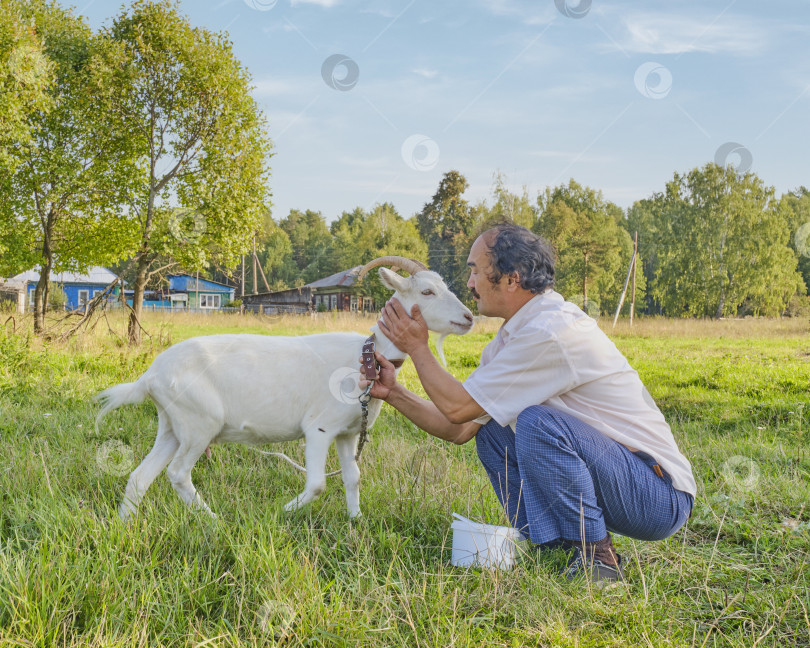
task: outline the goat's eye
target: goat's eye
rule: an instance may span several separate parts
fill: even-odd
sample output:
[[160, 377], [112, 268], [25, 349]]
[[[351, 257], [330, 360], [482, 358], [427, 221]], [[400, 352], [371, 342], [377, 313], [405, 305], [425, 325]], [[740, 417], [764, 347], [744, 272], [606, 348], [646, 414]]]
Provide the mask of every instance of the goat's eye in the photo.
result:
[[425, 289], [427, 290], [423, 290], [421, 294], [426, 296], [435, 295], [434, 291], [430, 289]]

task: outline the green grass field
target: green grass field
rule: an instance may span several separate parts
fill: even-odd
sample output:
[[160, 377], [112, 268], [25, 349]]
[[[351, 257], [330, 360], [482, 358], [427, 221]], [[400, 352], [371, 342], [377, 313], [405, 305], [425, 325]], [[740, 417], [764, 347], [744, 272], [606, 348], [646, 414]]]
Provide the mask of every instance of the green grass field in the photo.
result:
[[[0, 646], [570, 646], [709, 646], [810, 646], [810, 467], [808, 394], [810, 387], [810, 328], [804, 320], [685, 321], [641, 320], [630, 330], [625, 321], [612, 332], [606, 319], [600, 323], [635, 366], [669, 420], [683, 452], [692, 460], [700, 492], [688, 525], [667, 541], [650, 543], [615, 537], [616, 547], [629, 559], [627, 584], [605, 592], [559, 580], [555, 574], [566, 555], [525, 556], [512, 571], [466, 570], [450, 566], [451, 512], [494, 523], [503, 522], [497, 501], [471, 444], [457, 448], [431, 438], [385, 407], [361, 460], [363, 518], [348, 521], [340, 477], [330, 478], [327, 490], [311, 507], [286, 515], [280, 507], [300, 491], [304, 477], [285, 464], [242, 446], [218, 446], [194, 468], [195, 485], [219, 517], [215, 520], [184, 508], [163, 475], [152, 486], [136, 519], [126, 526], [115, 515], [129, 472], [151, 448], [157, 426], [153, 404], [123, 408], [110, 415], [96, 435], [94, 393], [139, 375], [166, 345], [194, 335], [237, 331], [271, 334], [302, 334], [328, 330], [366, 330], [373, 321], [326, 314], [317, 318], [149, 316], [145, 324], [153, 337], [137, 350], [127, 350], [101, 325], [92, 333], [57, 346], [31, 339], [26, 322], [0, 332]], [[481, 349], [494, 334], [497, 323], [486, 323], [466, 337], [446, 340], [449, 369], [461, 379], [476, 366]], [[415, 373], [407, 363], [400, 376], [407, 386], [418, 389]], [[303, 458], [301, 444], [279, 446], [293, 457]], [[332, 452], [327, 468], [338, 468]]]

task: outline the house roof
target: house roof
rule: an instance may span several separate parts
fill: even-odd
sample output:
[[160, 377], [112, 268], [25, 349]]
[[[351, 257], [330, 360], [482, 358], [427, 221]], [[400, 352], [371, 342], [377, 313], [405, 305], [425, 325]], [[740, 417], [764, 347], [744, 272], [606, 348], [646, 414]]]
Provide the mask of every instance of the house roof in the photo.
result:
[[198, 278], [194, 275], [184, 273], [169, 276], [169, 285], [171, 290], [188, 291], [224, 292], [233, 292], [235, 288], [226, 284], [203, 278]]
[[354, 267], [304, 285], [306, 287], [317, 288], [321, 288], [339, 286], [350, 286], [356, 283], [358, 279], [358, 274], [362, 266], [359, 265]]
[[[117, 279], [117, 275], [104, 267], [94, 266], [86, 273], [65, 272], [57, 273], [51, 273], [51, 281], [62, 284], [101, 284], [106, 286]], [[32, 269], [17, 275], [8, 280], [10, 282], [35, 282], [39, 281], [40, 275], [39, 269]]]

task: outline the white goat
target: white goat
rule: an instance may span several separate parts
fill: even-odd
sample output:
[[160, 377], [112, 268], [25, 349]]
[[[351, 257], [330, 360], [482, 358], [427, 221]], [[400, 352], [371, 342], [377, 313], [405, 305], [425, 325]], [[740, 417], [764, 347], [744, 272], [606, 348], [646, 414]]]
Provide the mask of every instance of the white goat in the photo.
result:
[[[152, 450], [131, 474], [118, 512], [123, 520], [135, 513], [148, 487], [164, 468], [175, 491], [188, 506], [201, 508], [213, 515], [197, 492], [191, 480], [191, 469], [210, 444], [229, 442], [256, 444], [306, 439], [306, 482], [304, 490], [284, 507], [287, 511], [299, 508], [316, 498], [325, 488], [325, 465], [329, 446], [335, 440], [350, 516], [359, 516], [359, 470], [355, 457], [361, 422], [359, 358], [366, 335], [350, 333], [331, 333], [294, 337], [254, 335], [218, 335], [199, 337], [180, 342], [161, 353], [137, 381], [108, 388], [96, 397], [104, 404], [96, 420], [121, 405], [141, 402], [147, 395], [155, 402], [158, 413], [158, 431]], [[384, 257], [365, 265], [361, 272], [383, 264], [399, 266], [412, 275], [407, 278], [383, 267], [379, 271], [381, 280], [408, 311], [417, 303], [429, 328], [441, 335], [468, 333], [473, 321], [471, 313], [449, 290], [439, 275], [413, 260], [396, 257]], [[407, 357], [373, 325], [377, 350], [395, 363]], [[368, 425], [372, 424], [381, 410], [381, 401], [373, 399], [369, 402]]]

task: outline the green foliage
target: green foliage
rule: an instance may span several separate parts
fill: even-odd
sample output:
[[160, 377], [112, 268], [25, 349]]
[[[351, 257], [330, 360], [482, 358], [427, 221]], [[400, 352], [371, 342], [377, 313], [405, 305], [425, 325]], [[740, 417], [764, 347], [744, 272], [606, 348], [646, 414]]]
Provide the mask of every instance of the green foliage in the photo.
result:
[[[161, 255], [168, 255], [188, 270], [198, 270], [212, 263], [233, 267], [241, 253], [247, 250], [255, 232], [262, 227], [266, 215], [268, 170], [267, 163], [271, 148], [261, 113], [250, 92], [250, 75], [233, 54], [232, 45], [224, 35], [193, 27], [172, 2], [137, 0], [115, 19], [105, 33], [119, 48], [108, 60], [116, 65], [108, 83], [113, 115], [123, 133], [129, 134], [143, 171], [129, 215], [133, 226], [138, 228], [137, 269], [135, 288], [135, 308], [138, 313], [152, 263]], [[139, 335], [134, 317], [129, 337], [135, 341]]]
[[775, 199], [773, 190], [753, 173], [739, 174], [731, 166], [723, 168], [711, 163], [682, 175], [676, 174], [664, 193], [655, 197], [651, 204], [651, 229], [643, 235], [656, 240], [655, 271], [652, 287], [654, 298], [668, 315], [710, 316], [715, 317], [734, 315], [743, 307], [754, 314], [776, 315], [782, 312], [792, 295], [803, 288], [795, 254], [788, 246], [789, 233], [788, 224], [790, 211], [786, 203]]
[[[339, 267], [345, 269], [364, 264], [382, 256], [395, 255], [426, 262], [428, 254], [427, 247], [420, 237], [414, 223], [403, 219], [389, 203], [376, 205], [371, 212], [367, 213], [359, 207], [352, 212], [344, 212], [340, 218], [333, 223], [331, 229], [334, 239], [334, 247]], [[373, 298], [377, 304], [382, 304], [390, 294], [390, 290], [381, 285], [377, 272], [373, 271], [365, 277], [363, 290], [366, 296]]]
[[[324, 217], [320, 212], [291, 210], [288, 216], [279, 223], [279, 227], [287, 235], [290, 246], [290, 253], [285, 257], [278, 277], [294, 285], [296, 277], [301, 279], [304, 284], [325, 277], [341, 270], [334, 256], [332, 238]], [[283, 246], [283, 241], [279, 243]]]
[[417, 216], [417, 226], [421, 236], [428, 246], [428, 266], [440, 274], [454, 293], [462, 297], [467, 294], [466, 285], [468, 273], [466, 263], [475, 223], [475, 219], [468, 203], [462, 196], [468, 187], [468, 181], [459, 171], [451, 170], [444, 175], [435, 194]]
[[30, 118], [37, 111], [48, 112], [51, 99], [46, 91], [53, 81], [53, 64], [44, 53], [41, 39], [36, 30], [31, 28], [28, 12], [30, 3], [19, 0], [0, 0], [0, 179], [22, 162], [17, 153], [20, 146], [30, 144], [31, 127]]
[[[572, 180], [569, 184], [547, 189], [538, 199], [540, 214], [534, 230], [551, 243], [557, 252], [556, 281], [557, 291], [592, 314], [597, 314], [611, 304], [616, 305], [632, 255], [633, 242], [626, 230], [620, 226], [622, 211], [617, 206], [605, 201], [600, 191], [584, 187]], [[643, 296], [644, 283], [638, 283], [637, 294]]]
[[[53, 3], [34, 2], [26, 6], [25, 17], [34, 25], [43, 45], [42, 53], [50, 63], [52, 81], [48, 87], [48, 109], [29, 114], [27, 121], [30, 137], [18, 153], [21, 161], [3, 186], [9, 210], [0, 212], [0, 216], [11, 221], [13, 227], [0, 228], [11, 232], [11, 238], [2, 245], [15, 253], [5, 255], [0, 272], [14, 273], [37, 266], [41, 267], [41, 286], [46, 285], [51, 271], [72, 270], [84, 271], [92, 265], [111, 263], [136, 243], [122, 215], [123, 208], [130, 200], [132, 182], [139, 169], [125, 138], [117, 134], [103, 93], [96, 94], [87, 90], [100, 86], [110, 71], [103, 61], [111, 45], [104, 37], [95, 36], [81, 18]], [[37, 299], [35, 306], [36, 329], [41, 332], [44, 303]]]
[[781, 199], [789, 210], [788, 218], [789, 238], [789, 246], [795, 251], [798, 261], [798, 271], [802, 276], [805, 287], [805, 295], [810, 291], [810, 190], [803, 186], [798, 189], [783, 195]]
[[495, 180], [492, 191], [494, 200], [492, 206], [480, 205], [474, 208], [479, 225], [475, 228], [477, 234], [497, 223], [504, 222], [513, 223], [531, 229], [535, 226], [538, 215], [538, 209], [529, 197], [527, 189], [523, 187], [521, 194], [512, 193], [507, 187], [505, 176], [499, 172], [495, 176]]
[[48, 289], [47, 309], [54, 311], [62, 311], [66, 309], [68, 302], [67, 294], [65, 292], [61, 284], [54, 282], [49, 282]]

